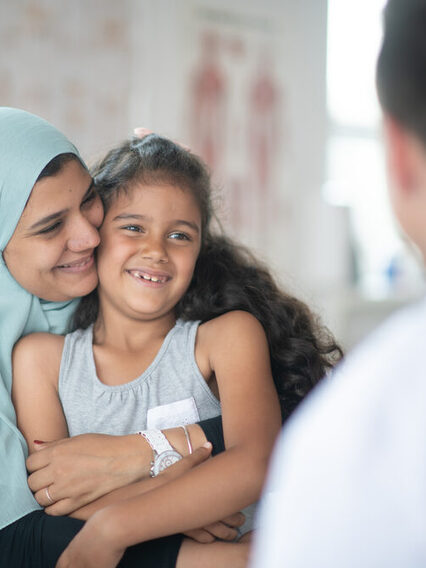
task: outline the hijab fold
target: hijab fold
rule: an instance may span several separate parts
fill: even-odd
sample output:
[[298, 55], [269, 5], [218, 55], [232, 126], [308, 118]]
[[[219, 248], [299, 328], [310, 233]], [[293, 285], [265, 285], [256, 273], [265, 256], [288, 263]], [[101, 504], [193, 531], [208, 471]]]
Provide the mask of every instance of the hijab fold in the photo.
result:
[[[1, 255], [0, 260], [0, 504], [0, 529], [39, 507], [28, 487], [25, 463], [27, 448], [25, 441], [16, 426], [16, 418], [11, 399], [11, 386], [12, 380], [11, 357], [13, 346], [21, 336], [34, 332], [65, 333], [78, 301], [50, 302], [42, 300], [26, 291], [13, 279]], [[0, 253], [4, 250], [14, 231], [39, 174], [52, 159], [61, 153], [72, 153], [81, 159], [76, 148], [53, 126], [41, 118], [22, 110], [4, 107], [0, 107]]]

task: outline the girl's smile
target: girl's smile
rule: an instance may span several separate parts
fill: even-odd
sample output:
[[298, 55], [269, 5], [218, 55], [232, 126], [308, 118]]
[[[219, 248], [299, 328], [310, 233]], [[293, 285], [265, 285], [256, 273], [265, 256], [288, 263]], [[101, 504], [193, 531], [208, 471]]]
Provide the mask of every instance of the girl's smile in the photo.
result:
[[155, 271], [143, 268], [137, 268], [133, 269], [128, 269], [127, 271], [129, 275], [136, 279], [142, 285], [144, 285], [156, 287], [160, 287], [170, 280], [171, 276], [167, 273]]

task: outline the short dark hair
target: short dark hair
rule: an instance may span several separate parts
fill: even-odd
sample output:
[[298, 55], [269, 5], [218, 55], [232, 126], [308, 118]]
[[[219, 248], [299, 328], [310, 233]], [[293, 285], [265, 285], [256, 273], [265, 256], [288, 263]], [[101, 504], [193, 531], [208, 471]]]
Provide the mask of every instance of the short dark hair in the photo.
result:
[[37, 182], [46, 177], [54, 176], [60, 172], [66, 163], [75, 160], [81, 163], [81, 161], [76, 154], [70, 153], [64, 153], [58, 155], [51, 160], [43, 169], [39, 175], [36, 181]]
[[419, 137], [426, 146], [426, 0], [388, 0], [384, 13], [384, 37], [378, 60], [376, 77], [378, 94], [382, 109]]

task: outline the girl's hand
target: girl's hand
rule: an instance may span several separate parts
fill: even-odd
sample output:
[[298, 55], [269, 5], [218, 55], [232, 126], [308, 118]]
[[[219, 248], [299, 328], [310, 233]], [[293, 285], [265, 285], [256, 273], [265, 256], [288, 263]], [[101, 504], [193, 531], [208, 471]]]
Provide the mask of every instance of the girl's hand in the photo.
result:
[[[56, 568], [114, 568], [120, 561], [128, 545], [137, 543], [124, 543], [119, 541], [119, 532], [118, 527], [121, 522], [121, 516], [117, 519], [114, 513], [114, 506], [109, 506], [96, 512], [86, 523], [82, 529], [74, 538], [59, 558]], [[156, 479], [167, 482], [199, 465], [209, 458], [212, 447], [210, 443], [206, 443], [203, 447], [199, 448], [192, 454], [184, 458], [160, 474]], [[121, 534], [129, 533], [121, 527]]]
[[77, 534], [62, 554], [56, 564], [56, 568], [115, 568], [120, 561], [125, 551], [125, 547], [119, 545], [114, 542], [113, 536], [108, 529], [108, 522], [107, 509], [100, 511], [86, 523], [82, 530]]

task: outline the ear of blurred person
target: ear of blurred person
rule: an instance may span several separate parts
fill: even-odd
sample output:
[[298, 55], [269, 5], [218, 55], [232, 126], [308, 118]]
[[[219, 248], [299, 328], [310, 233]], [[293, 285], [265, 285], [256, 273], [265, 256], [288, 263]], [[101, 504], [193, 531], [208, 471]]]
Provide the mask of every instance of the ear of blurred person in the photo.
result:
[[390, 115], [384, 115], [384, 132], [387, 151], [387, 157], [390, 199], [395, 216], [402, 230], [407, 236], [420, 250], [424, 260], [426, 256], [426, 147], [416, 134], [409, 130]]

